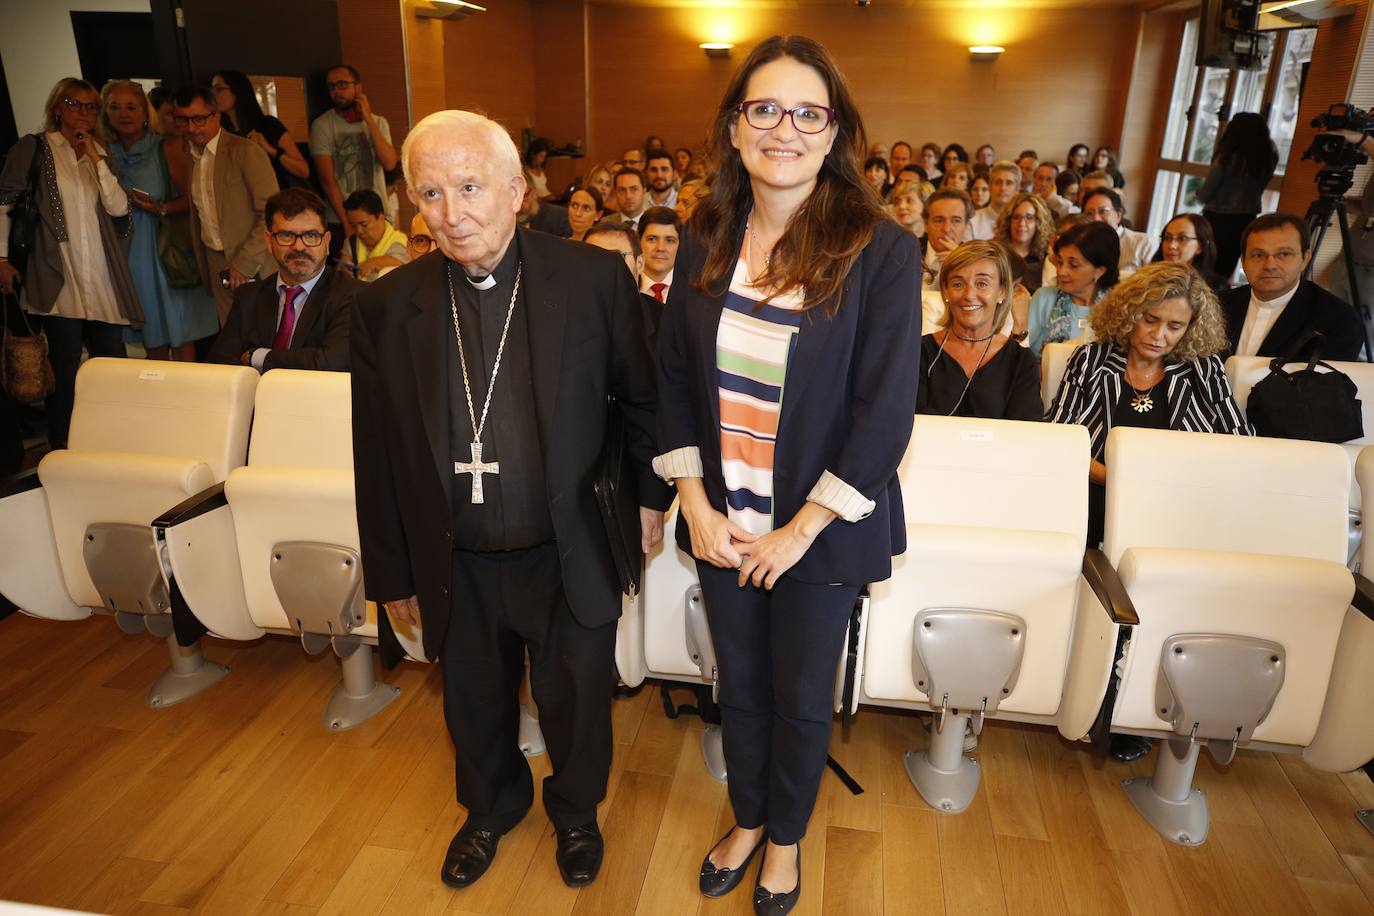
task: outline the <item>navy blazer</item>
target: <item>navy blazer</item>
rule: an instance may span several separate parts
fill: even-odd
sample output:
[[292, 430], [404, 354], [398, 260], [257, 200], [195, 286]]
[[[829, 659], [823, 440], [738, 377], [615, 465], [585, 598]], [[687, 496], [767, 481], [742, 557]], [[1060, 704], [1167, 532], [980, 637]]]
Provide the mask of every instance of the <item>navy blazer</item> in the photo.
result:
[[[1320, 331], [1325, 337], [1321, 344], [1321, 356], [1327, 360], [1348, 361], [1359, 360], [1364, 341], [1363, 323], [1354, 307], [1307, 279], [1301, 279], [1295, 293], [1262, 342], [1256, 355], [1275, 358], [1286, 356], [1308, 331]], [[1221, 297], [1232, 353], [1237, 349], [1249, 306], [1252, 287], [1245, 285], [1231, 290]], [[1313, 349], [1310, 343], [1292, 358], [1306, 360]]]
[[[890, 577], [892, 557], [904, 551], [906, 541], [902, 498], [896, 473], [911, 436], [919, 375], [920, 347], [920, 258], [917, 240], [894, 223], [881, 222], [844, 283], [841, 308], [829, 319], [821, 305], [805, 313], [787, 371], [787, 383], [774, 455], [774, 509], [777, 519], [791, 520], [826, 469], [876, 503], [873, 513], [852, 524], [839, 518], [828, 525], [789, 574], [801, 582], [865, 584]], [[659, 453], [694, 446], [700, 448], [707, 497], [716, 511], [726, 512], [726, 495], [721, 463], [716, 341], [724, 297], [708, 296], [687, 280], [699, 276], [707, 255], [703, 245], [688, 232], [678, 253], [675, 270], [679, 280], [670, 290], [658, 342], [659, 381], [657, 423]], [[690, 534], [680, 516], [676, 534], [678, 545], [690, 554]]]

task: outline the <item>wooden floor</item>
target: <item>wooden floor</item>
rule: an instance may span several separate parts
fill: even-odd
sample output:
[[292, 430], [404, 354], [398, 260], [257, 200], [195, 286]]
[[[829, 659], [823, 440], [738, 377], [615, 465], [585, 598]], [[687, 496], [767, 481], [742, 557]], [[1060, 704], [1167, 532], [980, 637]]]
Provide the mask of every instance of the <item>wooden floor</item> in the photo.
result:
[[[437, 880], [445, 847], [463, 814], [453, 801], [451, 749], [443, 727], [436, 668], [410, 664], [389, 677], [404, 693], [385, 713], [356, 731], [331, 735], [318, 720], [338, 672], [332, 658], [307, 659], [295, 643], [278, 637], [243, 646], [212, 642], [208, 654], [232, 666], [232, 676], [186, 704], [159, 711], [144, 706], [143, 693], [165, 663], [165, 648], [154, 639], [123, 636], [108, 617], [60, 624], [13, 617], [0, 625], [0, 898], [119, 914], [229, 913], [234, 914], [674, 914], [750, 912], [748, 886], [721, 901], [704, 902], [695, 891], [697, 865], [706, 849], [732, 822], [723, 787], [705, 774], [698, 752], [699, 721], [666, 719], [653, 687], [615, 704], [616, 752], [608, 797], [600, 814], [609, 854], [598, 882], [579, 893], [561, 885], [554, 863], [552, 830], [539, 809], [503, 840], [493, 869], [473, 888], [455, 893]], [[905, 778], [900, 753], [926, 741], [913, 716], [864, 709], [845, 744], [836, 729], [833, 753], [867, 789], [854, 797], [828, 772], [804, 848], [804, 891], [798, 913], [870, 914], [1374, 913], [1374, 840], [1352, 817], [1356, 806], [1374, 806], [1374, 788], [1365, 776], [1316, 773], [1294, 758], [1244, 752], [1226, 769], [1203, 757], [1197, 782], [1207, 792], [1214, 821], [1207, 844], [1190, 850], [1164, 842], [1137, 816], [1117, 786], [1122, 775], [1150, 768], [1105, 765], [1047, 729], [991, 724], [981, 740], [983, 784], [971, 809], [957, 816], [939, 815], [923, 804]], [[532, 761], [537, 776], [548, 771], [543, 756]]]

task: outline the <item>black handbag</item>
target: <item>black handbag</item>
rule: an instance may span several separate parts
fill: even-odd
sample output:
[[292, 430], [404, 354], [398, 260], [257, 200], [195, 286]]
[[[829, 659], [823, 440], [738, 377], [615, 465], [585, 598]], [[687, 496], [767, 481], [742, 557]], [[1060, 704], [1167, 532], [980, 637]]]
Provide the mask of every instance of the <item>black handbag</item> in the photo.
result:
[[[1301, 338], [1287, 354], [1271, 361], [1269, 374], [1253, 387], [1249, 398], [1247, 415], [1257, 434], [1263, 436], [1340, 443], [1363, 437], [1362, 409], [1356, 384], [1348, 377], [1320, 359], [1323, 334], [1314, 330]], [[1316, 342], [1305, 367], [1292, 373], [1283, 368], [1314, 338]]]
[[22, 276], [35, 246], [40, 220], [38, 200], [41, 164], [46, 146], [44, 139], [36, 134], [34, 152], [29, 169], [25, 189], [16, 199], [9, 214], [10, 218], [8, 260]]
[[628, 597], [637, 594], [641, 585], [644, 557], [642, 550], [637, 483], [628, 453], [623, 412], [613, 397], [609, 399], [609, 413], [606, 438], [597, 475], [593, 485], [596, 498], [605, 526], [613, 560], [622, 590]]

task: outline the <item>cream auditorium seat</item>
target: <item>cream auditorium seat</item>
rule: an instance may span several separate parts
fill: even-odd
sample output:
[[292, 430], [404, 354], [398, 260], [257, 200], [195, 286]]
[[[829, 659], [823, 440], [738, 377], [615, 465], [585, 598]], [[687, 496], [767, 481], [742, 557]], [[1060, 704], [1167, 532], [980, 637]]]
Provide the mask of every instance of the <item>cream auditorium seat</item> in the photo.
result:
[[[676, 546], [675, 535], [678, 513], [675, 503], [665, 519], [665, 539], [648, 554], [640, 593], [632, 599], [627, 597], [617, 631], [616, 662], [621, 679], [630, 687], [638, 686], [647, 676], [665, 681], [712, 686], [714, 697], [719, 685], [719, 673], [694, 559]], [[708, 770], [720, 781], [727, 779], [719, 725], [707, 725], [700, 742]], [[845, 652], [837, 662], [836, 693], [837, 712], [845, 698]], [[860, 597], [852, 619], [850, 644], [855, 644], [868, 599]]]
[[1237, 747], [1304, 754], [1310, 764], [1327, 769], [1351, 769], [1374, 756], [1374, 733], [1367, 705], [1371, 679], [1367, 661], [1374, 642], [1368, 620], [1350, 606], [1357, 586], [1346, 564], [1346, 516], [1350, 470], [1343, 448], [1334, 444], [1117, 427], [1108, 435], [1105, 552], [1117, 569], [1140, 619], [1118, 653], [1119, 680], [1105, 705], [1113, 732], [1163, 739], [1153, 777], [1123, 780], [1126, 792], [1140, 813], [1164, 838], [1183, 845], [1201, 845], [1209, 831], [1206, 799], [1190, 782], [1203, 745], [1219, 763], [1228, 763]]
[[[1374, 442], [1374, 364], [1362, 362], [1328, 362], [1327, 364], [1350, 377], [1359, 389], [1365, 435], [1342, 444], [1352, 467], [1364, 447]], [[1249, 356], [1233, 356], [1226, 359], [1225, 370], [1239, 408], [1248, 417], [1249, 396], [1253, 387], [1270, 373], [1271, 359], [1267, 357]], [[1347, 562], [1354, 569], [1359, 558], [1362, 533], [1361, 488], [1353, 472], [1348, 507], [1348, 533]], [[1304, 367], [1306, 363], [1291, 363], [1284, 366], [1289, 372]]]
[[176, 593], [167, 576], [166, 547], [150, 524], [160, 513], [225, 478], [245, 461], [257, 374], [252, 368], [98, 357], [87, 361], [78, 372], [68, 447], [45, 455], [35, 473], [13, 484], [0, 502], [0, 591], [27, 614], [53, 619], [82, 619], [95, 610], [113, 614], [121, 629], [131, 634], [146, 631], [169, 641], [172, 666], [157, 679], [147, 696], [150, 706], [167, 706], [181, 701], [221, 679], [229, 669], [204, 659], [197, 640], [186, 646], [178, 644], [170, 611]]
[[1040, 360], [1042, 400], [1047, 415], [1053, 405], [1067, 366], [1068, 360], [1080, 344], [1078, 340], [1045, 344], [1042, 348]]
[[[258, 386], [248, 464], [233, 471], [226, 481], [158, 521], [165, 534], [174, 578], [190, 612], [213, 634], [226, 639], [251, 640], [270, 633], [298, 636], [305, 650], [313, 655], [332, 647], [342, 661], [343, 677], [324, 711], [324, 725], [337, 731], [356, 726], [392, 702], [398, 691], [376, 680], [372, 652], [379, 638], [377, 606], [365, 600], [353, 484], [350, 375], [342, 373], [279, 369], [264, 374]], [[424, 661], [419, 628], [393, 624], [394, 632], [409, 656]]]
[[1118, 625], [1134, 621], [1111, 570], [1098, 551], [1085, 551], [1090, 441], [1085, 427], [1042, 423], [919, 416], [900, 473], [907, 523], [907, 551], [895, 560], [891, 579], [871, 585], [858, 701], [935, 713], [930, 748], [906, 754], [907, 773], [924, 799], [938, 811], [959, 812], [973, 800], [980, 778], [979, 763], [962, 752], [967, 727], [978, 733], [986, 716], [1050, 726], [1072, 741], [1086, 737], [1095, 721], [1107, 686]]

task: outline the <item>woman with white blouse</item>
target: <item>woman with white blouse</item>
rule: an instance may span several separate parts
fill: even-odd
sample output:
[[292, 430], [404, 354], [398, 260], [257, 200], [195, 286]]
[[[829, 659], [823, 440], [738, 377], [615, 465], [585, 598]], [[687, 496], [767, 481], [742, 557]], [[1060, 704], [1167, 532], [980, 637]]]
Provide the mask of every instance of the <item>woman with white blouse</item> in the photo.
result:
[[[64, 78], [55, 85], [47, 100], [44, 131], [19, 139], [0, 173], [0, 290], [19, 294], [24, 311], [41, 317], [57, 387], [47, 402], [48, 436], [52, 449], [65, 448], [83, 345], [91, 356], [124, 356], [123, 328], [142, 324], [143, 315], [128, 266], [128, 248], [132, 230], [129, 198], [118, 181], [107, 152], [94, 135], [102, 102], [93, 85], [83, 80]], [[11, 262], [9, 249], [10, 213], [33, 179], [38, 226], [25, 264]]]

